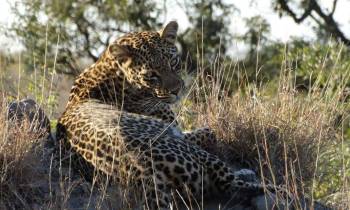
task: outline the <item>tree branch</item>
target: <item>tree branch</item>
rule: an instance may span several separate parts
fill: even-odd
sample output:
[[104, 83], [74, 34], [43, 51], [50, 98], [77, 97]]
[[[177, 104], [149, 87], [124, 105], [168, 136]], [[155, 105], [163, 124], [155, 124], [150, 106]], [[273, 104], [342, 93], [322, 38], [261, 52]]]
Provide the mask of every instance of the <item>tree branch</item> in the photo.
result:
[[306, 9], [301, 17], [297, 17], [296, 13], [288, 6], [288, 0], [277, 0], [278, 5], [290, 16], [294, 19], [295, 22], [299, 24], [300, 23], [304, 21], [307, 17], [311, 16], [311, 12], [313, 12], [313, 11], [323, 20], [324, 24], [319, 23], [321, 22], [316, 21], [316, 22], [319, 26], [323, 26], [326, 30], [336, 38], [343, 42], [345, 45], [350, 46], [350, 39], [348, 39], [340, 29], [338, 23], [334, 20], [333, 15], [335, 11], [337, 3], [337, 0], [333, 0], [333, 5], [331, 13], [327, 15], [321, 8], [317, 1], [315, 0], [309, 0], [309, 3]]
[[56, 71], [59, 73], [63, 73], [69, 75], [76, 76], [80, 74], [80, 68], [77, 61], [74, 57], [72, 51], [67, 48], [65, 48], [60, 54], [60, 55], [57, 60], [57, 63], [61, 63], [67, 65], [67, 66], [69, 70], [68, 71], [63, 70], [66, 68], [56, 68]]
[[86, 42], [84, 48], [86, 51], [89, 57], [95, 62], [98, 60], [98, 57], [94, 55], [91, 51], [90, 35], [88, 31], [87, 27], [83, 27], [81, 24], [77, 23], [76, 23], [78, 30], [83, 36], [84, 37]]
[[334, 0], [333, 3], [332, 9], [330, 14], [329, 15], [329, 16], [333, 16], [336, 9], [337, 4], [338, 0]]
[[318, 3], [314, 0], [309, 0], [314, 3], [314, 7], [313, 9], [323, 20], [325, 24], [324, 25], [329, 32], [335, 37], [336, 37], [342, 41], [345, 45], [350, 46], [350, 39], [346, 38], [344, 34], [340, 29], [337, 22], [334, 20], [333, 15], [326, 15], [322, 10]]
[[311, 13], [313, 9], [313, 5], [312, 2], [314, 1], [309, 1], [309, 4], [307, 8], [304, 12], [301, 17], [297, 17], [296, 13], [288, 6], [288, 4], [287, 0], [278, 0], [278, 4], [280, 5], [281, 9], [282, 9], [293, 18], [295, 22], [299, 24], [300, 23], [304, 21]]
[[323, 26], [324, 28], [324, 24], [321, 22], [323, 21], [321, 21], [314, 16], [316, 15], [311, 14], [310, 16], [312, 19], [313, 20], [320, 26]]

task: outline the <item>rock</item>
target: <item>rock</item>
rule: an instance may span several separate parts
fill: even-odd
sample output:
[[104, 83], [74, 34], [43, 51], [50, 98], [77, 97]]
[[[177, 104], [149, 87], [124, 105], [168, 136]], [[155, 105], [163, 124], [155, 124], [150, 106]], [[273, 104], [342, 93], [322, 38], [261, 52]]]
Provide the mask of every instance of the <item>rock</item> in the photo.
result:
[[277, 199], [275, 194], [271, 193], [273, 194], [257, 196], [250, 201], [253, 208], [253, 209], [260, 210], [281, 209], [293, 209], [314, 210], [332, 210], [332, 208], [326, 206], [316, 201], [314, 201], [312, 206], [311, 203], [312, 203], [310, 199], [305, 197], [304, 198], [294, 202], [288, 201], [284, 201], [280, 199]]
[[273, 194], [269, 194], [271, 195], [264, 195], [258, 196], [252, 199], [251, 204], [255, 210], [262, 210], [279, 209], [289, 209], [289, 207], [285, 208], [280, 202], [276, 202], [276, 196]]
[[38, 134], [39, 137], [43, 137], [50, 134], [50, 121], [38, 104], [32, 99], [23, 99], [25, 100], [11, 102], [8, 106], [8, 111], [7, 116], [10, 121], [15, 122], [15, 125], [20, 128], [27, 128], [31, 133]]

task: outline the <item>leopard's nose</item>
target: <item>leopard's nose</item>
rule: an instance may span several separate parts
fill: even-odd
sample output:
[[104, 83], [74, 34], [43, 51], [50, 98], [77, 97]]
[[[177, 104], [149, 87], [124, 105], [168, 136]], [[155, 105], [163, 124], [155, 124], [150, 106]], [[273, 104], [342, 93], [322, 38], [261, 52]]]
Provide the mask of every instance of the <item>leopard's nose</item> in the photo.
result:
[[180, 89], [181, 88], [177, 88], [175, 89], [170, 91], [171, 94], [176, 95], [179, 93]]
[[171, 90], [170, 93], [176, 95], [178, 95], [181, 90], [183, 86], [183, 81], [178, 82], [181, 84], [179, 85], [178, 85]]
[[163, 75], [163, 80], [162, 82], [164, 86], [163, 87], [167, 92], [171, 94], [178, 95], [178, 94], [181, 90], [184, 82], [183, 81], [179, 76], [172, 72]]

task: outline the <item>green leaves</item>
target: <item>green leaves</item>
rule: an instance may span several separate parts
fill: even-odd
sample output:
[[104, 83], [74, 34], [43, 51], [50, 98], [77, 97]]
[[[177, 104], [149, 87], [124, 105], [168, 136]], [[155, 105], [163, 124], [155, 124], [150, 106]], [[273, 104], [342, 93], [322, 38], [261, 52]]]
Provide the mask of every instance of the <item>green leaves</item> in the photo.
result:
[[57, 59], [58, 71], [60, 73], [78, 74], [83, 68], [82, 62], [89, 63], [96, 61], [99, 55], [111, 41], [122, 34], [131, 30], [135, 30], [139, 28], [148, 29], [152, 28], [156, 29], [161, 20], [154, 15], [160, 10], [154, 1], [118, 1], [114, 0], [96, 1], [78, 1], [70, 0], [66, 1], [50, 0], [45, 2], [38, 0], [22, 0], [17, 5], [13, 4], [12, 9], [16, 16], [16, 20], [12, 25], [11, 30], [15, 36], [20, 38], [25, 48], [28, 52], [25, 61], [28, 69], [34, 65], [34, 59], [43, 64], [46, 56], [47, 63], [53, 63], [57, 48], [59, 51]]

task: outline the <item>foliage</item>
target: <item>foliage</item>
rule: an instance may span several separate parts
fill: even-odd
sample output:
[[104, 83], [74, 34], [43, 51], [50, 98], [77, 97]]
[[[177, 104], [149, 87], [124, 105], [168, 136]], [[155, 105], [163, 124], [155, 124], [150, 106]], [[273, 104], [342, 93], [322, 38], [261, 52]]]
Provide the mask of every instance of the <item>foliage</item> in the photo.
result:
[[26, 98], [31, 98], [41, 105], [46, 107], [51, 117], [53, 110], [57, 109], [58, 101], [57, 101], [59, 93], [56, 87], [58, 80], [57, 74], [53, 71], [50, 72], [48, 69], [53, 69], [55, 68], [50, 66], [45, 69], [37, 67], [34, 67], [34, 70], [28, 72], [23, 68], [22, 61], [22, 54], [17, 54], [19, 55], [14, 55], [8, 58], [0, 56], [0, 93], [2, 97], [6, 96], [6, 100], [12, 101], [21, 99]]
[[184, 1], [183, 4], [186, 13], [191, 24], [190, 28], [185, 31], [183, 40], [187, 43], [187, 48], [190, 54], [195, 55], [197, 54], [197, 49], [201, 53], [205, 52], [206, 56], [213, 56], [218, 53], [217, 46], [220, 46], [220, 53], [224, 54], [231, 43], [233, 36], [229, 32], [230, 19], [227, 17], [234, 12], [238, 12], [237, 8], [232, 4], [227, 4], [222, 1], [218, 1], [208, 0], [206, 1], [198, 0], [195, 1]]
[[[134, 28], [141, 27], [145, 29], [153, 27], [158, 24], [156, 17], [158, 11], [154, 2], [146, 1], [85, 1], [81, 2], [77, 1], [64, 1], [52, 0], [43, 2], [39, 0], [23, 0], [12, 5], [12, 9], [18, 20], [13, 22], [12, 31], [16, 36], [20, 37], [24, 45], [25, 49], [31, 52], [26, 59], [29, 67], [41, 65], [47, 66], [50, 62], [52, 64], [56, 61], [58, 70], [64, 73], [77, 74], [81, 68], [79, 65], [83, 58], [96, 61], [98, 56], [101, 51], [111, 40], [115, 35], [129, 31], [128, 24]], [[47, 60], [42, 59], [46, 55]]]
[[268, 37], [270, 33], [270, 26], [266, 19], [265, 19], [261, 16], [254, 16], [249, 18], [245, 18], [245, 24], [247, 28], [247, 31], [242, 35], [237, 38], [240, 38], [244, 42], [249, 44], [249, 48], [248, 57], [252, 57], [255, 56], [259, 49], [259, 46], [264, 46], [269, 42]]
[[[297, 85], [305, 89], [309, 89], [315, 86], [325, 87], [327, 85], [335, 86], [333, 84], [338, 84], [339, 86], [346, 85], [346, 86], [350, 85], [349, 77], [346, 73], [350, 71], [350, 55], [349, 50], [341, 45], [338, 45], [330, 41], [328, 45], [312, 44], [308, 44], [300, 40], [296, 40], [288, 45], [287, 53], [286, 56], [290, 57], [292, 61], [289, 65], [291, 68], [295, 69], [296, 81]], [[337, 77], [332, 77], [332, 75], [337, 75]]]
[[[275, 11], [281, 15], [287, 15], [291, 17], [297, 23], [301, 23], [307, 19], [312, 19], [316, 26], [314, 28], [317, 36], [318, 34], [319, 41], [328, 41], [329, 37], [336, 38], [334, 39], [340, 41], [348, 46], [350, 46], [350, 39], [344, 33], [341, 28], [339, 24], [334, 17], [337, 7], [338, 0], [333, 0], [332, 5], [329, 9], [324, 7], [320, 2], [321, 1], [313, 0], [290, 1], [288, 0], [274, 0], [273, 3]], [[301, 13], [300, 15], [297, 13]]]
[[[166, 14], [161, 3], [152, 0], [140, 1], [135, 0], [129, 1], [106, 0], [104, 1], [67, 1], [51, 0], [47, 1], [33, 0], [22, 0], [12, 5], [12, 9], [16, 17], [11, 29], [12, 35], [20, 38], [26, 50], [30, 52], [26, 58], [27, 67], [30, 69], [34, 66], [42, 65], [46, 67], [48, 64], [57, 63], [57, 72], [76, 75], [80, 72], [86, 62], [96, 61], [99, 55], [106, 46], [117, 37], [129, 31], [142, 29], [145, 30], [158, 28], [160, 29]], [[179, 35], [178, 39], [185, 59], [188, 51], [195, 54], [198, 44], [203, 42], [203, 49], [208, 49], [208, 55], [215, 53], [214, 46], [221, 42], [223, 47], [222, 51], [225, 52], [226, 47], [231, 39], [228, 30], [229, 23], [228, 14], [231, 12], [233, 5], [226, 4], [219, 1], [206, 0], [204, 1], [195, 1], [179, 3], [183, 7], [188, 8], [187, 13], [189, 19], [193, 25], [186, 29], [184, 33]], [[204, 35], [200, 29], [202, 23], [205, 24]], [[47, 60], [39, 59], [47, 55]]]

